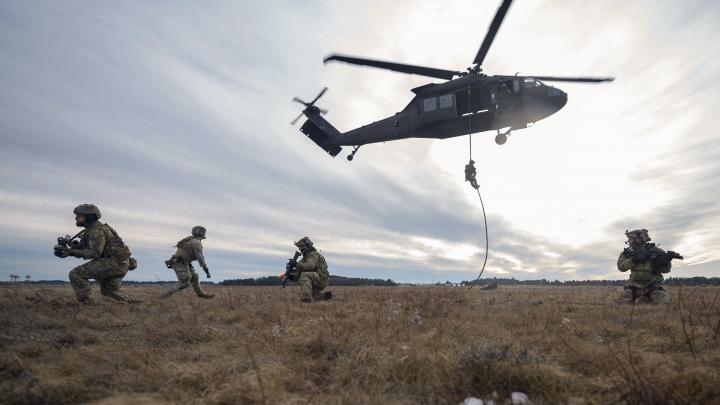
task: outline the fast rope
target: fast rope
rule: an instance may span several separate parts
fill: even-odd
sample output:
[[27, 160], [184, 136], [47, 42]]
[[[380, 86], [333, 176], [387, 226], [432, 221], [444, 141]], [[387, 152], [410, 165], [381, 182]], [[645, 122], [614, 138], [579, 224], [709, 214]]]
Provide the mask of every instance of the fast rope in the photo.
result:
[[[475, 280], [469, 286], [468, 290], [472, 288], [480, 279], [484, 271], [488, 259], [489, 245], [488, 231], [486, 215], [483, 201], [476, 180], [475, 180], [476, 172], [473, 170], [473, 174], [472, 178], [471, 185], [476, 191], [481, 204], [484, 223], [486, 248], [485, 251], [484, 261], [479, 274]], [[468, 85], [468, 119], [469, 153], [469, 161], [468, 165], [471, 165], [474, 170], [474, 167], [472, 157], [472, 137], [471, 122], [472, 118], [471, 107], [471, 89]], [[469, 180], [468, 177], [466, 168], [466, 180]]]

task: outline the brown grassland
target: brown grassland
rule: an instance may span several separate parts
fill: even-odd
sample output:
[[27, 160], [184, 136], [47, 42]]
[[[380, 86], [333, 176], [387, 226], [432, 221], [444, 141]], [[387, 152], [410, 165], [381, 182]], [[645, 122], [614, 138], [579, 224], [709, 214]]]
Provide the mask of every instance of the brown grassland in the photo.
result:
[[471, 396], [507, 404], [511, 391], [525, 392], [535, 404], [632, 403], [720, 403], [720, 287], [670, 287], [673, 304], [665, 306], [611, 304], [616, 287], [501, 287], [493, 291], [447, 287], [334, 287], [335, 300], [310, 304], [299, 304], [296, 288], [207, 286], [217, 297], [202, 301], [187, 290], [167, 300], [158, 299], [162, 286], [125, 286], [126, 292], [145, 302], [133, 305], [104, 302], [89, 307], [76, 304], [70, 286], [17, 286], [0, 286], [0, 400], [4, 403], [184, 403], [234, 404], [323, 403], [373, 404], [458, 403]]

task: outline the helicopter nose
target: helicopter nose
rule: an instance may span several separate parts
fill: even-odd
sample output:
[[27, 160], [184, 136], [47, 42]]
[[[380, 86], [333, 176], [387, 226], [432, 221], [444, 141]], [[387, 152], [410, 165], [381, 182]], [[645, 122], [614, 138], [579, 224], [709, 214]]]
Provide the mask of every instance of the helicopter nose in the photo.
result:
[[558, 111], [563, 108], [566, 104], [568, 99], [567, 94], [561, 90], [553, 87], [549, 87], [548, 96], [549, 100], [556, 111]]

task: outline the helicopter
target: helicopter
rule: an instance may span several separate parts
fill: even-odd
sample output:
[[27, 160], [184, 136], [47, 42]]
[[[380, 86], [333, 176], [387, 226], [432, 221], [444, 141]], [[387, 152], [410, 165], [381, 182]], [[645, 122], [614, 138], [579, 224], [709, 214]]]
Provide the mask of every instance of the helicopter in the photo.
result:
[[512, 131], [526, 128], [530, 125], [555, 113], [564, 107], [567, 102], [567, 93], [543, 82], [597, 83], [614, 81], [614, 77], [573, 77], [502, 75], [486, 75], [481, 66], [513, 0], [503, 0], [474, 59], [473, 64], [464, 71], [449, 70], [336, 54], [331, 54], [324, 59], [324, 64], [334, 61], [447, 80], [441, 83], [430, 83], [411, 89], [415, 95], [403, 110], [391, 116], [346, 132], [341, 132], [321, 116], [328, 112], [314, 105], [327, 92], [327, 86], [309, 103], [295, 96], [292, 100], [306, 107], [290, 124], [294, 125], [303, 115], [308, 118], [299, 130], [334, 158], [342, 150], [342, 146], [351, 146], [354, 150], [346, 157], [351, 162], [361, 145], [410, 138], [426, 138], [443, 139], [492, 130], [498, 131], [494, 141], [499, 145], [505, 144]]

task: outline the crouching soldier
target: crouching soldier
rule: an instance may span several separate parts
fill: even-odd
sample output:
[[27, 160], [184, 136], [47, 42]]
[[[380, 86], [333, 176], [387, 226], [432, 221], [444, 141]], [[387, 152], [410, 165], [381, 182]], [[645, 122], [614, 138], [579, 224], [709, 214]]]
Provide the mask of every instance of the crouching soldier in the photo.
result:
[[90, 286], [89, 279], [94, 279], [99, 283], [102, 296], [109, 297], [118, 301], [131, 302], [136, 302], [121, 292], [121, 283], [123, 278], [129, 270], [134, 270], [137, 266], [137, 262], [131, 256], [131, 252], [114, 229], [108, 225], [100, 222], [101, 214], [99, 208], [92, 204], [82, 204], [74, 209], [76, 226], [85, 228], [73, 237], [58, 238], [58, 245], [54, 247], [56, 257], [64, 258], [70, 256], [91, 260], [71, 270], [68, 277], [79, 302], [84, 303], [90, 303]]
[[628, 248], [625, 248], [618, 258], [617, 267], [622, 272], [630, 271], [630, 278], [619, 298], [621, 302], [633, 303], [637, 300], [666, 304], [670, 302], [670, 298], [663, 286], [663, 273], [671, 272], [671, 259], [683, 259], [680, 255], [674, 252], [662, 250], [653, 243], [649, 243], [651, 239], [646, 228], [626, 232]]
[[[328, 286], [330, 282], [330, 278], [327, 264], [324, 258], [315, 248], [312, 241], [308, 237], [304, 237], [294, 243], [302, 254], [302, 258], [297, 264], [296, 270], [294, 274], [290, 276], [294, 281], [296, 278], [300, 287], [302, 301], [309, 303], [315, 300], [323, 299], [327, 300], [332, 298], [331, 290], [321, 294], [322, 290]], [[284, 282], [286, 275], [281, 276]]]
[[209, 294], [203, 291], [199, 283], [199, 277], [191, 263], [197, 260], [208, 278], [210, 278], [210, 274], [203, 253], [202, 239], [205, 239], [206, 229], [201, 226], [194, 226], [191, 231], [191, 236], [185, 237], [176, 244], [176, 252], [170, 259], [165, 262], [167, 267], [175, 271], [178, 281], [175, 285], [162, 294], [162, 298], [167, 298], [191, 285], [197, 296], [203, 298], [213, 298], [215, 294]]

